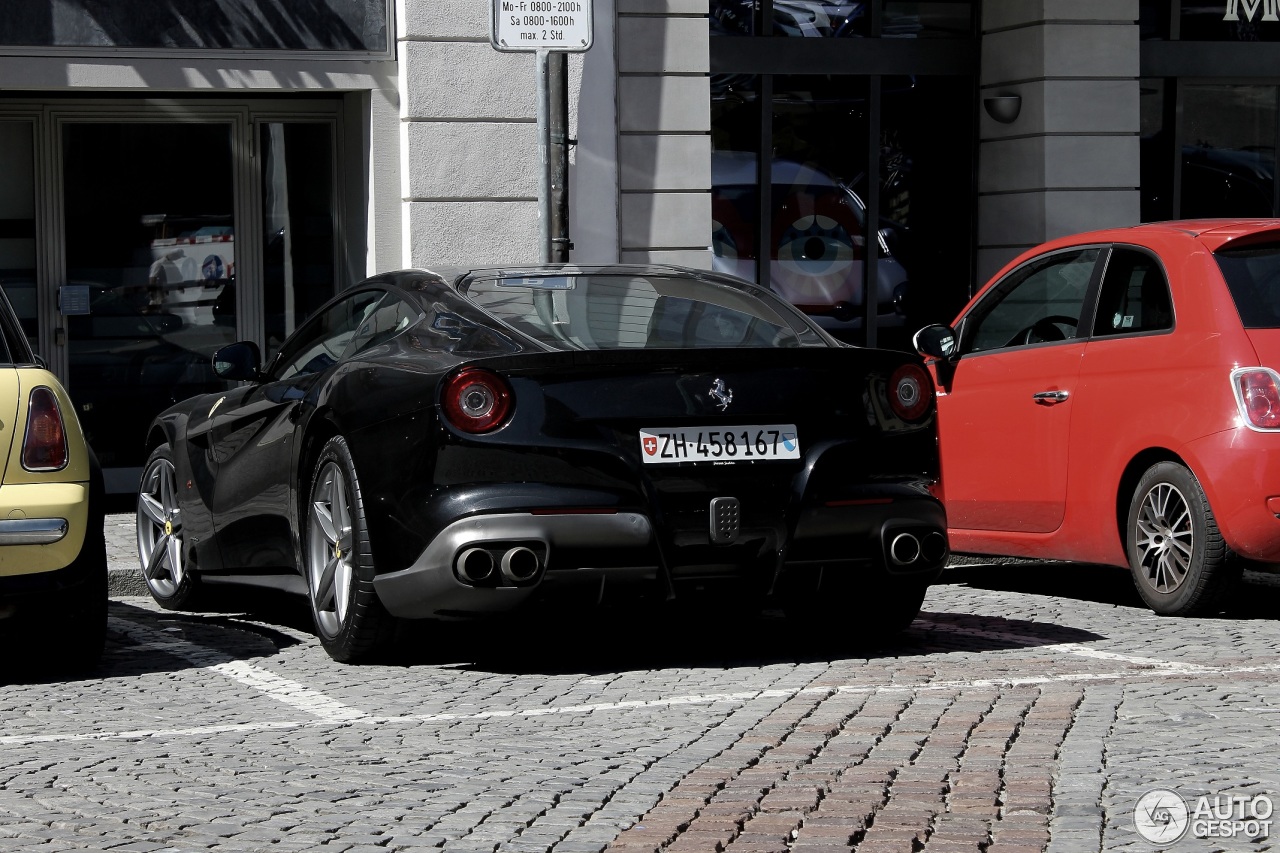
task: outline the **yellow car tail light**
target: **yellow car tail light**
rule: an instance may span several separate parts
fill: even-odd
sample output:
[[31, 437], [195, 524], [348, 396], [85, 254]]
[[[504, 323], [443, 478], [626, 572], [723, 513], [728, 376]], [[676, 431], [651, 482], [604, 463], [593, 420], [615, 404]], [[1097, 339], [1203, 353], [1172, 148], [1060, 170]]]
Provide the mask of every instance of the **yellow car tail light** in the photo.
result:
[[23, 439], [22, 460], [23, 467], [30, 471], [50, 471], [63, 469], [68, 464], [69, 456], [65, 428], [56, 397], [49, 388], [41, 386], [32, 391], [29, 401], [25, 434]]

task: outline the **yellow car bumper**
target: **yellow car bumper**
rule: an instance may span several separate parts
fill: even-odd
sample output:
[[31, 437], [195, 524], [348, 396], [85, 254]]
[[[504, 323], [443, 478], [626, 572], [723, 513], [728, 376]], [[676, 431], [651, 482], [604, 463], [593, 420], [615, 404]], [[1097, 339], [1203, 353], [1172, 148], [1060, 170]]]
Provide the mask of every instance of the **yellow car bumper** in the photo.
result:
[[88, 524], [89, 488], [88, 483], [42, 483], [38, 484], [7, 484], [0, 487], [0, 577], [5, 577], [55, 571], [69, 566], [79, 554], [83, 545]]

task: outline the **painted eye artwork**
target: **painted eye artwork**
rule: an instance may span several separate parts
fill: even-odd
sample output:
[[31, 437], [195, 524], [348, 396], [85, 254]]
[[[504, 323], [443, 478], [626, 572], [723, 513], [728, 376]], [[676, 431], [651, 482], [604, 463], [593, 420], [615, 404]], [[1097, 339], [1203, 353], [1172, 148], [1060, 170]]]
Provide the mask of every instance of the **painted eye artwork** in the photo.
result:
[[774, 288], [796, 305], [830, 305], [840, 302], [853, 302], [861, 286], [862, 230], [855, 213], [839, 195], [830, 191], [801, 189], [790, 196], [777, 215], [774, 242], [777, 262], [772, 275]]

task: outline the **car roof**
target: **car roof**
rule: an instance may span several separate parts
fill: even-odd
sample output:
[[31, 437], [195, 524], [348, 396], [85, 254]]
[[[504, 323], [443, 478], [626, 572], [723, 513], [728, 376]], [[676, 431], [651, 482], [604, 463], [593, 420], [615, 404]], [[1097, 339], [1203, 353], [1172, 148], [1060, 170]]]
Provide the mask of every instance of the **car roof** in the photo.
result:
[[1049, 240], [1020, 254], [1000, 269], [988, 282], [1001, 278], [1013, 269], [1044, 253], [1075, 246], [1105, 243], [1124, 243], [1143, 244], [1147, 238], [1156, 240], [1183, 239], [1196, 241], [1210, 252], [1216, 252], [1228, 244], [1241, 246], [1264, 242], [1280, 244], [1280, 219], [1240, 218], [1204, 218], [1162, 221], [1069, 234]]
[[1079, 233], [1048, 241], [1045, 246], [1054, 247], [1096, 242], [1140, 242], [1143, 235], [1184, 235], [1196, 239], [1211, 251], [1240, 238], [1267, 235], [1280, 239], [1280, 219], [1238, 218], [1206, 218], [1154, 222], [1125, 227]]
[[521, 278], [543, 276], [574, 275], [600, 276], [605, 275], [632, 276], [675, 276], [692, 278], [729, 286], [748, 292], [767, 291], [752, 282], [730, 275], [710, 270], [669, 264], [627, 264], [522, 263], [503, 266], [474, 266], [448, 265], [413, 268], [391, 271], [373, 276], [352, 286], [394, 283], [408, 276], [432, 279], [455, 290], [468, 278]]

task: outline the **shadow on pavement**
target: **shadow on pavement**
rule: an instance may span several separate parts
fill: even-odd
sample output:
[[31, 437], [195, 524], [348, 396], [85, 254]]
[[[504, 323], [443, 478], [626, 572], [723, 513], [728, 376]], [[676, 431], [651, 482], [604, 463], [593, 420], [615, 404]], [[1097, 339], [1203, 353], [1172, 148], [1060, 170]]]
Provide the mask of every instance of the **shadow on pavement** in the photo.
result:
[[[788, 619], [776, 611], [755, 612], [712, 605], [601, 609], [553, 609], [466, 623], [406, 622], [391, 650], [369, 663], [411, 669], [444, 666], [491, 672], [525, 674], [603, 673], [674, 668], [728, 668], [929, 655], [953, 652], [975, 653], [1104, 640], [1100, 634], [1050, 623], [940, 611], [926, 602], [926, 609], [906, 632], [877, 644], [855, 643], [848, 630], [863, 604], [851, 603], [846, 624], [820, 624]], [[281, 593], [228, 588], [215, 590], [206, 613], [160, 612], [113, 599], [106, 654], [94, 677], [176, 671], [236, 659], [267, 658], [286, 648], [304, 643], [322, 665], [340, 669], [311, 638], [314, 631], [305, 599]], [[939, 584], [1097, 603], [1146, 611], [1126, 571], [1112, 567], [1049, 561], [974, 562], [948, 569]], [[1221, 617], [1228, 619], [1275, 619], [1280, 612], [1280, 577], [1247, 572], [1242, 587]]]
[[[1138, 595], [1129, 570], [1118, 567], [1060, 561], [1002, 560], [981, 561], [974, 559], [947, 569], [938, 583], [963, 585], [976, 589], [1049, 596], [1147, 610], [1147, 606]], [[1245, 570], [1239, 587], [1225, 603], [1220, 617], [1231, 619], [1274, 619], [1280, 616], [1280, 574]]]
[[[453, 667], [508, 674], [590, 674], [674, 668], [732, 668], [923, 655], [960, 651], [971, 653], [1101, 639], [1095, 634], [1052, 624], [936, 612], [923, 612], [908, 630], [881, 643], [859, 644], [850, 639], [849, 624], [820, 625], [787, 619], [781, 613], [666, 606], [652, 609], [627, 608], [577, 611], [549, 610], [532, 614], [461, 623], [404, 622], [393, 648], [370, 664], [408, 668]], [[304, 598], [282, 594], [255, 593], [249, 602], [242, 593], [221, 602], [217, 612], [161, 612], [113, 599], [106, 653], [93, 677], [121, 677], [210, 666], [229, 660], [268, 658], [287, 648], [306, 643], [320, 664], [339, 670], [345, 665], [329, 659], [319, 645], [311, 642], [313, 630]], [[849, 620], [857, 619], [858, 606], [850, 605]]]
[[1117, 567], [1059, 561], [1016, 561], [993, 560], [952, 565], [943, 573], [940, 584], [960, 584], [977, 589], [1041, 595], [1145, 609], [1145, 605], [1137, 594], [1128, 571]]
[[[726, 669], [775, 665], [927, 655], [954, 651], [981, 652], [1102, 639], [1099, 635], [1062, 626], [999, 618], [973, 618], [973, 630], [965, 630], [966, 614], [923, 613], [907, 631], [878, 643], [856, 643], [837, 625], [814, 625], [787, 619], [779, 613], [725, 615], [661, 610], [655, 614], [625, 612], [592, 614], [574, 619], [530, 618], [483, 624], [410, 625], [408, 631], [422, 639], [403, 643], [382, 662], [405, 666], [449, 665], [485, 672], [531, 674], [601, 673], [678, 668]], [[850, 606], [850, 620], [856, 618], [856, 607]]]

